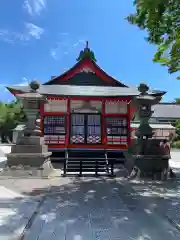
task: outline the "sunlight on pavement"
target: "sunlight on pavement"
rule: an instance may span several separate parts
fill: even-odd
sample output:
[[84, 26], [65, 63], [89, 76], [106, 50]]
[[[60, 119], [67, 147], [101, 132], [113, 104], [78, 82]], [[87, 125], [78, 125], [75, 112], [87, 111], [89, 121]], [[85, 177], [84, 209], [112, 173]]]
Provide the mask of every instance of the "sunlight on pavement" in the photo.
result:
[[7, 199], [21, 198], [24, 197], [24, 196], [20, 194], [15, 192], [8, 189], [3, 186], [0, 186], [0, 194], [1, 192], [0, 196], [0, 200]]
[[18, 239], [20, 235], [23, 231], [29, 220], [31, 216], [33, 211], [35, 211], [36, 207], [38, 203], [27, 198], [20, 194], [15, 192], [8, 189], [3, 186], [0, 186], [0, 236], [0, 240], [13, 240]]

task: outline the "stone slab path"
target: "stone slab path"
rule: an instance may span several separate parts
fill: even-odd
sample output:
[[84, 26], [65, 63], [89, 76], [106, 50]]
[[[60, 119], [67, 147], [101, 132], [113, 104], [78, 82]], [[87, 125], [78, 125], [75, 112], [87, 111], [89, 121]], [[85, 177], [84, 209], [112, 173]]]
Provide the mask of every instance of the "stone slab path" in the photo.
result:
[[37, 210], [37, 214], [31, 226], [24, 234], [24, 240], [47, 240], [51, 239], [56, 240], [91, 240], [97, 239], [102, 240], [130, 240], [134, 239], [139, 240], [170, 240], [180, 239], [180, 234], [166, 219], [147, 209], [145, 204], [132, 193], [130, 188], [123, 181], [104, 179], [86, 178], [84, 179], [75, 179], [70, 183], [63, 185], [52, 185], [42, 206]]
[[[5, 155], [5, 149], [7, 152], [7, 149], [2, 148], [2, 146], [0, 146], [0, 173], [5, 167], [7, 159]], [[9, 152], [10, 148], [8, 148], [8, 150]]]
[[[180, 185], [179, 181], [166, 187], [162, 185], [155, 186], [154, 183], [147, 184], [141, 183], [136, 185], [130, 184], [120, 178], [113, 179], [101, 178], [59, 178], [51, 180], [31, 179], [0, 179], [0, 240], [44, 240], [48, 239], [59, 240], [95, 240], [105, 240], [109, 239], [114, 240], [170, 240], [180, 239], [180, 234], [164, 215], [159, 213], [166, 212], [170, 214], [170, 208], [172, 217], [175, 218], [175, 211], [178, 218], [179, 217], [180, 205]], [[172, 163], [175, 168], [178, 165], [179, 153], [174, 154]]]
[[[22, 179], [4, 179], [0, 181], [4, 186], [0, 188], [1, 195], [0, 200], [0, 240], [44, 240], [48, 239], [59, 240], [83, 240], [87, 239], [92, 240], [96, 239], [127, 240], [170, 240], [180, 239], [180, 234], [167, 220], [154, 212], [149, 207], [140, 197], [133, 192], [131, 186], [121, 179], [93, 178], [62, 178], [54, 180]], [[15, 188], [19, 193], [14, 192]]]
[[31, 216], [33, 211], [37, 208], [38, 202], [39, 201], [31, 200], [26, 197], [12, 191], [2, 186], [0, 186], [0, 240], [17, 240], [22, 233]]

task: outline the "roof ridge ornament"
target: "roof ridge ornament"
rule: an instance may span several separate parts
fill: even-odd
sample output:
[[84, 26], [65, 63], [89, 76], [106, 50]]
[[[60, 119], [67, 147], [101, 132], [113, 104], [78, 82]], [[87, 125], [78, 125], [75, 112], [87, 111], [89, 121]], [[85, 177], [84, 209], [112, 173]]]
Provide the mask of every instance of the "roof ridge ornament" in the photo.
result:
[[86, 41], [86, 48], [85, 46], [84, 50], [81, 51], [78, 58], [75, 60], [80, 61], [86, 58], [90, 58], [90, 59], [95, 62], [98, 60], [96, 60], [94, 52], [90, 50], [88, 41]]

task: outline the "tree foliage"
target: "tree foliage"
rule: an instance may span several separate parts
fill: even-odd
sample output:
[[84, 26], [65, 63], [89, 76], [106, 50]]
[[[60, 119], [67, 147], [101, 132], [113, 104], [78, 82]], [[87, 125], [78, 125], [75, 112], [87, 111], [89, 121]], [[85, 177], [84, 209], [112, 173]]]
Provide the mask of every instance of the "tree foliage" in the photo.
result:
[[180, 120], [177, 120], [175, 124], [176, 130], [176, 140], [180, 140]]
[[[164, 66], [167, 66], [169, 73], [174, 73], [180, 71], [180, 0], [134, 0], [134, 4], [136, 8], [135, 14], [130, 14], [126, 19], [132, 24], [136, 24], [141, 30], [146, 30], [148, 35], [146, 40], [150, 43], [158, 46], [156, 53], [155, 53], [153, 61], [159, 63]], [[177, 78], [180, 79], [180, 77]]]
[[2, 141], [6, 141], [12, 137], [12, 130], [17, 126], [19, 122], [21, 122], [25, 120], [25, 116], [22, 108], [18, 100], [14, 101], [10, 102], [12, 103], [6, 103], [0, 102], [0, 136], [2, 140]]
[[180, 98], [176, 98], [175, 101], [176, 104], [180, 104]]

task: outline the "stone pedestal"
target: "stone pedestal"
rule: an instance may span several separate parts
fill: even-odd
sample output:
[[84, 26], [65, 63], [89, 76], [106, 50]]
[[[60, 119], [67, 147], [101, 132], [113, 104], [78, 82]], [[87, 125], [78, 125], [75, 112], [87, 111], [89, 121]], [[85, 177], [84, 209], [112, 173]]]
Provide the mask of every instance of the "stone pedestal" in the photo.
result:
[[148, 177], [159, 180], [166, 180], [168, 176], [168, 171], [170, 155], [166, 155], [161, 151], [160, 144], [160, 140], [158, 139], [149, 139], [147, 140], [143, 140], [145, 141], [145, 145], [143, 149], [143, 153], [142, 151], [140, 151], [138, 143], [134, 143], [133, 154], [134, 164], [138, 169], [138, 177]]
[[35, 136], [26, 137], [28, 136], [23, 136], [18, 140], [17, 144], [12, 146], [11, 153], [7, 154], [7, 166], [12, 169], [19, 169], [17, 168], [32, 170], [32, 171], [36, 176], [36, 174], [40, 175], [39, 171], [43, 177], [47, 177], [52, 174], [53, 170], [54, 170], [51, 164], [50, 157], [52, 153], [48, 151], [48, 146], [44, 144], [44, 139], [43, 137]]

